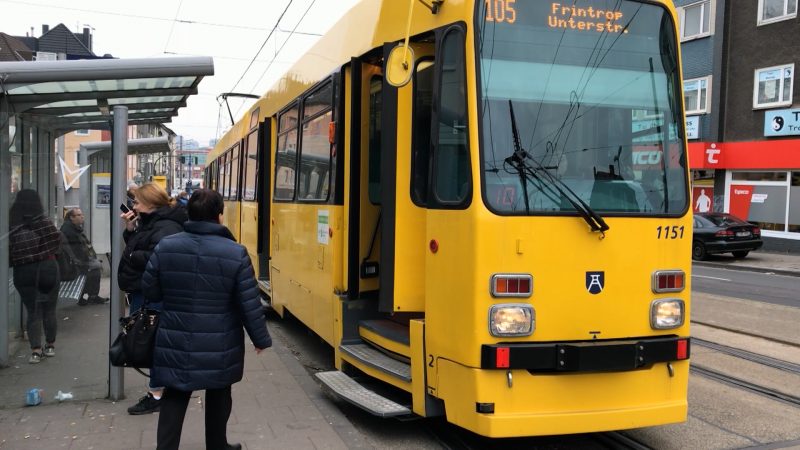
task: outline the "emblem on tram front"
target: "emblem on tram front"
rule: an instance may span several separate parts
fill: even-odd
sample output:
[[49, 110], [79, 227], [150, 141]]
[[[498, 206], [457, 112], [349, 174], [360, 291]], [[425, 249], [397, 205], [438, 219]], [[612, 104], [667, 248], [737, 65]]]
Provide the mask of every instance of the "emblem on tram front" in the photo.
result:
[[592, 294], [598, 294], [603, 291], [604, 287], [604, 271], [599, 271], [597, 272], [586, 272], [585, 285], [588, 292]]

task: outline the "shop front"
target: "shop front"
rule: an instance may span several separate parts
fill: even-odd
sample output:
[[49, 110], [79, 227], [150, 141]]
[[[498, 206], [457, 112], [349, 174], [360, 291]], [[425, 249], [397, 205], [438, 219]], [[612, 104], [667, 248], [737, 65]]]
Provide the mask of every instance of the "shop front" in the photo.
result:
[[[693, 207], [695, 211], [712, 210], [728, 212], [759, 225], [765, 237], [800, 241], [800, 139], [785, 139], [744, 142], [694, 142], [689, 144], [690, 166], [693, 172], [712, 170], [716, 173], [714, 187], [694, 185], [693, 190]], [[798, 241], [789, 247], [797, 248]]]

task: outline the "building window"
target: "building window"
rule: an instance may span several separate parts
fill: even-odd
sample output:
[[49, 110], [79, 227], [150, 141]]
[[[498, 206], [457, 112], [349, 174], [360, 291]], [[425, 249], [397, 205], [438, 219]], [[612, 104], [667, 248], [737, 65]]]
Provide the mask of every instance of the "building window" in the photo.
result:
[[75, 130], [74, 134], [80, 136], [86, 136], [90, 135], [90, 130], [86, 129], [78, 129], [80, 130]]
[[766, 108], [770, 107], [791, 105], [792, 101], [792, 84], [794, 64], [759, 69], [755, 70], [754, 108]]
[[797, 4], [798, 0], [759, 0], [758, 21], [758, 25], [762, 25], [789, 19], [796, 17], [797, 13]]
[[710, 35], [711, 15], [711, 0], [706, 0], [680, 8], [680, 19], [681, 41], [690, 40]]
[[710, 86], [711, 76], [688, 80], [684, 81], [684, 95], [686, 114], [700, 114], [709, 112], [708, 105], [708, 91]]

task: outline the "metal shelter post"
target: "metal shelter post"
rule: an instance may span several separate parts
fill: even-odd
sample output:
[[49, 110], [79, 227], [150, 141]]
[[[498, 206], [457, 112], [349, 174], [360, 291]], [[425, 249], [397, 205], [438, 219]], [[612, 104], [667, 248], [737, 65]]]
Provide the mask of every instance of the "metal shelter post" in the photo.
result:
[[[110, 214], [111, 232], [111, 254], [110, 267], [111, 271], [110, 288], [110, 318], [109, 345], [120, 332], [119, 318], [123, 315], [123, 296], [118, 284], [118, 269], [121, 256], [123, 240], [122, 235], [122, 222], [115, 206], [125, 202], [127, 184], [128, 122], [128, 108], [124, 106], [114, 106], [113, 111], [112, 146], [112, 168], [111, 179], [112, 189]], [[109, 361], [109, 399], [116, 401], [124, 398], [124, 375], [123, 368], [111, 366]]]
[[9, 242], [8, 238], [9, 226], [9, 216], [7, 212], [10, 204], [11, 165], [9, 148], [10, 144], [8, 132], [9, 128], [7, 121], [9, 117], [9, 113], [0, 101], [0, 208], [4, 208], [0, 215], [0, 294], [0, 342], [0, 368], [9, 365], [9, 278], [10, 271], [8, 263], [9, 259]]

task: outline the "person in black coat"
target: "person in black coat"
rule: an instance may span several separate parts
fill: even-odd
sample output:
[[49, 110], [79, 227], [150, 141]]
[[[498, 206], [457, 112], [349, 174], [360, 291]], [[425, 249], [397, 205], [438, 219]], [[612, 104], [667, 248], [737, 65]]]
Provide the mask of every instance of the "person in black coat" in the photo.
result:
[[183, 421], [191, 393], [196, 390], [206, 390], [206, 449], [238, 449], [242, 446], [228, 444], [226, 429], [232, 407], [231, 386], [243, 378], [245, 344], [243, 326], [259, 353], [273, 344], [266, 326], [253, 267], [246, 248], [236, 242], [230, 231], [220, 223], [224, 206], [222, 197], [214, 190], [200, 189], [194, 191], [188, 203], [189, 220], [185, 225], [185, 232], [164, 238], [153, 251], [142, 280], [143, 293], [148, 300], [163, 303], [156, 335], [151, 383], [165, 387], [159, 418], [157, 436], [157, 450], [178, 449]]
[[84, 216], [81, 208], [71, 208], [65, 215], [65, 220], [61, 227], [62, 234], [66, 241], [67, 247], [79, 271], [86, 276], [86, 284], [77, 305], [83, 306], [90, 304], [101, 304], [107, 302], [109, 298], [99, 297], [99, 292], [102, 273], [102, 263], [97, 257], [95, 250], [84, 232]]
[[[142, 292], [141, 280], [148, 261], [156, 246], [164, 237], [183, 231], [183, 224], [188, 218], [185, 208], [175, 203], [161, 186], [155, 183], [147, 183], [133, 190], [132, 210], [119, 216], [126, 222], [126, 230], [122, 233], [126, 244], [118, 266], [118, 283], [120, 288], [127, 293], [130, 313], [140, 309], [144, 302], [144, 296]], [[162, 386], [155, 384], [150, 379], [149, 392], [128, 409], [128, 413], [134, 415], [148, 414], [159, 410]], [[151, 303], [148, 308], [159, 309], [158, 303]]]

